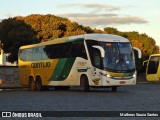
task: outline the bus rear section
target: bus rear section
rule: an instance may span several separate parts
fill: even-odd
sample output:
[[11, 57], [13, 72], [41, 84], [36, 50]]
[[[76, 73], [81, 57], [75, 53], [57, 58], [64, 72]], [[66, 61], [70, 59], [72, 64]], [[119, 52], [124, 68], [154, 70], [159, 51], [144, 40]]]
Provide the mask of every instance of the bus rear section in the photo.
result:
[[146, 71], [146, 80], [149, 81], [160, 81], [160, 54], [153, 54], [155, 55], [151, 55], [148, 61]]

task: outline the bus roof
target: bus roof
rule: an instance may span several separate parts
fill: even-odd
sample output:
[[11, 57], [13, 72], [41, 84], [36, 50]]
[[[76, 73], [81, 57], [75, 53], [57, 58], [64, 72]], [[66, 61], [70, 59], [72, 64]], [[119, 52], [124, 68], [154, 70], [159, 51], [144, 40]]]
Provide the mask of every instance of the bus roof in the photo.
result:
[[89, 39], [100, 41], [109, 42], [131, 42], [129, 40], [123, 37], [117, 35], [109, 34], [85, 34], [84, 37], [86, 40]]
[[160, 56], [160, 54], [151, 54], [153, 55], [149, 55], [152, 56]]
[[93, 40], [107, 42], [130, 42], [129, 40], [123, 37], [117, 35], [107, 34], [82, 34], [84, 35], [80, 35], [74, 36], [66, 37], [54, 39], [50, 39], [50, 40], [46, 42], [42, 42], [37, 44], [28, 45], [20, 47], [20, 49], [32, 48], [31, 47], [46, 45], [55, 44], [63, 43], [68, 42], [70, 42], [74, 40], [72, 39], [76, 39], [74, 41], [79, 38], [84, 38], [86, 40]]
[[94, 40], [98, 41], [111, 42], [131, 42], [129, 40], [123, 37], [117, 35], [109, 34], [97, 34], [94, 33], [90, 34], [85, 34], [76, 36], [72, 36], [68, 38], [71, 39], [80, 38], [84, 38], [86, 40]]

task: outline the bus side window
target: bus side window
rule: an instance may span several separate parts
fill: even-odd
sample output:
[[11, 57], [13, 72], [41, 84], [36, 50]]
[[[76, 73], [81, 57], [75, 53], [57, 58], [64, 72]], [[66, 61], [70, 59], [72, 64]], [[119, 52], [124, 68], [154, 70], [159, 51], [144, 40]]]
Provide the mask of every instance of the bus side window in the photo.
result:
[[32, 49], [23, 49], [25, 50], [21, 50], [19, 53], [20, 59], [24, 61], [31, 61], [32, 59]]
[[81, 57], [85, 59], [87, 59], [86, 51], [84, 45], [83, 41], [79, 41], [77, 42], [71, 42], [60, 44], [48, 45], [43, 48], [44, 53], [47, 57], [48, 56], [49, 59], [66, 58], [73, 57]]
[[98, 45], [99, 43], [96, 41], [91, 40], [87, 40], [87, 45], [89, 53], [89, 54], [91, 61], [91, 62], [93, 66], [101, 69], [103, 67], [102, 63], [101, 54], [99, 50], [95, 48], [91, 47], [94, 45]]
[[26, 60], [26, 50], [20, 50], [19, 55], [21, 60], [27, 61]]
[[63, 44], [60, 48], [61, 53], [62, 51], [62, 56], [63, 58], [67, 58], [70, 57], [71, 51], [71, 43], [66, 43], [68, 44]]
[[101, 54], [99, 50], [94, 48], [93, 50], [92, 57], [93, 63], [95, 67], [100, 68], [101, 68]]
[[25, 50], [26, 52], [26, 60], [29, 61], [33, 59], [32, 54], [32, 49], [27, 49]]
[[77, 41], [79, 42], [74, 42], [72, 43], [71, 56], [74, 57], [81, 57], [85, 59], [87, 59], [87, 55], [86, 52], [83, 41]]
[[45, 51], [45, 46], [42, 46], [40, 47], [41, 51], [40, 49], [41, 56], [41, 60], [46, 60], [48, 58]]

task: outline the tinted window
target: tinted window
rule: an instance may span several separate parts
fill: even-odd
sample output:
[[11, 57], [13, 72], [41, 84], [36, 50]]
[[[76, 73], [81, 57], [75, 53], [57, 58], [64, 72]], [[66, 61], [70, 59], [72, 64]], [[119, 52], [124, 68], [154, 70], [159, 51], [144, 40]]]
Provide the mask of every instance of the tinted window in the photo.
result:
[[78, 42], [73, 42], [72, 45], [70, 56], [75, 57], [81, 57], [87, 59], [86, 50], [85, 49], [84, 42], [80, 41]]
[[91, 62], [93, 66], [101, 69], [102, 67], [102, 60], [100, 51], [96, 48], [92, 47], [95, 45], [99, 45], [100, 44], [96, 41], [92, 40], [87, 40], [86, 43], [87, 41], [87, 45], [90, 57], [91, 61]]
[[84, 41], [81, 39], [80, 41], [68, 42], [69, 43], [55, 44], [51, 45], [43, 46], [32, 48], [21, 50], [20, 49], [19, 55], [21, 59], [25, 61], [40, 60], [53, 59], [60, 58], [77, 57], [81, 57], [85, 59], [87, 59], [86, 51], [84, 45]]

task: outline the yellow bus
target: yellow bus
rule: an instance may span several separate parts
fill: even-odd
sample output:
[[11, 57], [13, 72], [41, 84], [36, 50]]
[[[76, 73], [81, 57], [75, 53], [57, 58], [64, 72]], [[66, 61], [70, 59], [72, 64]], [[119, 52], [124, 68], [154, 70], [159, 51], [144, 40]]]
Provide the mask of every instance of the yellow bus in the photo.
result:
[[146, 63], [147, 64], [146, 71], [146, 80], [149, 81], [160, 81], [160, 54], [154, 54], [150, 56], [149, 59], [150, 60], [144, 61], [144, 65]]
[[[85, 91], [89, 91], [91, 87], [111, 87], [113, 92], [117, 90], [117, 86], [128, 85], [136, 85], [136, 71], [134, 54], [132, 45], [128, 39], [116, 35], [104, 34], [85, 34], [83, 35], [74, 36], [68, 37], [60, 38], [37, 44], [29, 45], [20, 47], [19, 52], [19, 60], [18, 60], [20, 72], [20, 81], [21, 85], [28, 86], [33, 90], [41, 90], [46, 87], [53, 86], [57, 89], [59, 87], [63, 87], [68, 88], [72, 86], [83, 86]], [[139, 50], [139, 57], [141, 56], [141, 52]]]

